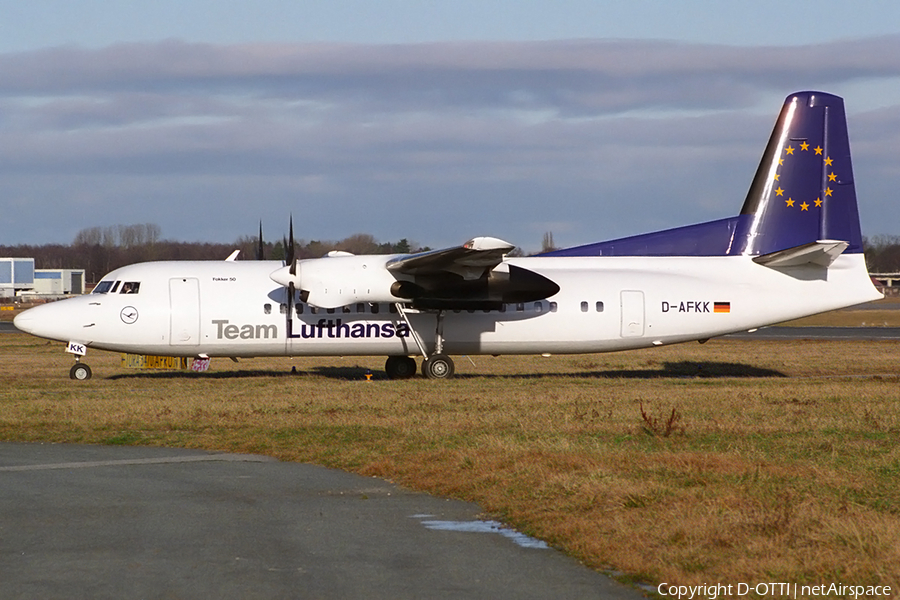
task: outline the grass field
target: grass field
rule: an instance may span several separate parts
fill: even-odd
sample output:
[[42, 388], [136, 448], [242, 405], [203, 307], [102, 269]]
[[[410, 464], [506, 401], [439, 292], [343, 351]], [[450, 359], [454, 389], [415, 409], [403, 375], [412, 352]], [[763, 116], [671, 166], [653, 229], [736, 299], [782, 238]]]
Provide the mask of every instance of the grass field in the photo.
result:
[[[383, 358], [214, 360], [209, 373], [153, 372], [122, 369], [118, 355], [93, 351], [88, 357], [95, 379], [79, 383], [67, 379], [71, 359], [59, 345], [20, 334], [0, 335], [0, 440], [159, 445], [258, 453], [388, 478], [408, 487], [477, 502], [489, 513], [598, 569], [617, 571], [634, 580], [685, 584], [754, 581], [900, 585], [900, 344], [895, 342], [767, 341], [716, 340], [621, 354], [532, 357], [458, 357], [458, 378], [444, 382], [384, 380]], [[370, 383], [364, 379], [367, 368], [376, 374]]]

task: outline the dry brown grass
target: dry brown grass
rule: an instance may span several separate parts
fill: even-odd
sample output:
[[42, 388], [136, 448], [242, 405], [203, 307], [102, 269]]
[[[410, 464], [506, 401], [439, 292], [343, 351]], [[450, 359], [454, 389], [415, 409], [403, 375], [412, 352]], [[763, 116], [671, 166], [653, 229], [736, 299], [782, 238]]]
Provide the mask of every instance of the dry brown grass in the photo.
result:
[[[897, 369], [900, 347], [896, 342], [766, 341], [717, 340], [622, 354], [550, 357], [457, 358], [459, 378], [445, 382], [384, 380], [382, 358], [296, 359], [215, 360], [207, 374], [133, 372], [120, 367], [118, 355], [91, 353], [95, 379], [79, 384], [66, 378], [71, 361], [60, 346], [18, 334], [0, 335], [0, 439], [181, 446], [268, 454], [286, 460], [308, 461], [390, 479], [413, 488], [475, 501], [486, 511], [600, 569], [614, 569], [648, 582], [781, 581], [900, 585], [900, 380]], [[668, 436], [654, 432], [647, 419], [664, 425], [675, 409], [680, 419]], [[375, 372], [375, 381], [365, 382], [365, 369]]]

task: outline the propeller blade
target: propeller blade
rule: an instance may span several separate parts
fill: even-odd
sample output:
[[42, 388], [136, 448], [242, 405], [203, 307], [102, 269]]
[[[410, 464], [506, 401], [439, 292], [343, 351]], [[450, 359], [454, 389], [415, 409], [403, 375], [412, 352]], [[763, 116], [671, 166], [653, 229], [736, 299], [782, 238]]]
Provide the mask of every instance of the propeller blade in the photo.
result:
[[257, 254], [257, 260], [265, 260], [264, 251], [264, 244], [263, 239], [262, 224], [260, 219], [259, 226], [259, 232]]
[[287, 260], [289, 261], [290, 271], [290, 275], [296, 275], [295, 246], [292, 215], [291, 213], [289, 228], [289, 243], [287, 251]]
[[288, 300], [287, 304], [288, 310], [288, 316], [291, 317], [293, 316], [293, 305], [295, 293], [295, 287], [293, 282], [290, 282], [288, 286]]

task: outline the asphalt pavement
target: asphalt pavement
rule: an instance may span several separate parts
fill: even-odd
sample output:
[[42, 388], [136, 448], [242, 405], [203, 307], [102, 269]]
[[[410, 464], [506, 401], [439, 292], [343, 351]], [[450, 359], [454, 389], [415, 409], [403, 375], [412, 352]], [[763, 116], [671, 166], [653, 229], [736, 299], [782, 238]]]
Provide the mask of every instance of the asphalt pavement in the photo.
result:
[[772, 339], [785, 340], [794, 339], [839, 340], [893, 340], [900, 339], [900, 328], [884, 327], [798, 327], [774, 326], [759, 329], [753, 332], [742, 332], [728, 335], [723, 337], [735, 339]]
[[486, 598], [645, 598], [642, 594], [584, 566], [541, 542], [485, 519], [477, 505], [411, 492], [381, 480], [310, 465], [280, 462], [266, 457], [156, 448], [0, 443], [0, 598], [84, 599], [123, 598], [259, 599], [300, 598]]

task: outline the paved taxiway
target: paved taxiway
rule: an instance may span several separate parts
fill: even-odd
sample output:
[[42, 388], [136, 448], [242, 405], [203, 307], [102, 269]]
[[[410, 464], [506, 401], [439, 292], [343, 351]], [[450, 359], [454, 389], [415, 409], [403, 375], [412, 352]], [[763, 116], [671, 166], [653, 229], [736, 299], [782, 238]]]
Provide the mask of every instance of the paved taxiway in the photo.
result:
[[782, 340], [797, 339], [838, 340], [893, 340], [900, 339], [900, 328], [880, 327], [789, 327], [775, 326], [760, 329], [752, 333], [746, 332], [731, 334], [725, 338], [748, 339], [778, 339]]
[[0, 443], [0, 597], [7, 598], [342, 598], [644, 598], [642, 594], [588, 568], [533, 539], [480, 519], [478, 506], [404, 490], [386, 482], [310, 465], [280, 462], [266, 457], [156, 448]]

